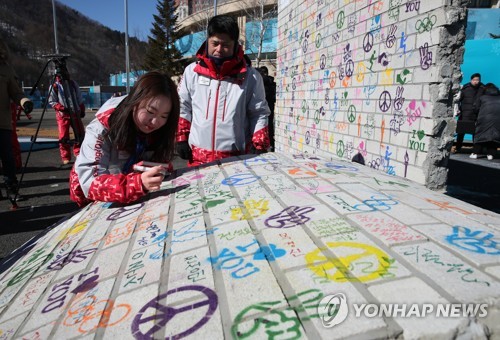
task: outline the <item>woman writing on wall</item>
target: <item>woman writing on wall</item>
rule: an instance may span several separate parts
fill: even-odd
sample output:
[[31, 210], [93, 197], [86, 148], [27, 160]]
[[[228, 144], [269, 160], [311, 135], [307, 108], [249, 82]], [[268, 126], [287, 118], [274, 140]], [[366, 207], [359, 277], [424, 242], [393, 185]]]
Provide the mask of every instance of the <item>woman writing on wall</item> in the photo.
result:
[[128, 203], [138, 200], [150, 191], [158, 189], [165, 175], [165, 169], [161, 166], [155, 166], [144, 172], [134, 172], [134, 165], [142, 161], [150, 161], [167, 164], [173, 158], [175, 134], [178, 122], [180, 106], [176, 86], [168, 75], [158, 72], [149, 72], [141, 77], [128, 95], [109, 99], [98, 111], [94, 120], [87, 126], [84, 140], [79, 154], [70, 175], [70, 197], [81, 207], [93, 201]]

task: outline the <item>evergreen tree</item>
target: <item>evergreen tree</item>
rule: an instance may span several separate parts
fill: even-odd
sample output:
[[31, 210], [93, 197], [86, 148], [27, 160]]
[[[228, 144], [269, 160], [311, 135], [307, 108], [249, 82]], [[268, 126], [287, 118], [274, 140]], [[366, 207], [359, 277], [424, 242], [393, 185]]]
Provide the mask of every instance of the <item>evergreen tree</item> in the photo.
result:
[[177, 16], [175, 12], [176, 8], [174, 0], [158, 0], [156, 8], [159, 14], [153, 16], [154, 20], [153, 27], [151, 30], [151, 34], [148, 38], [148, 46], [143, 67], [147, 70], [156, 70], [165, 71], [172, 75], [179, 75], [183, 73], [184, 67], [184, 63], [179, 59], [182, 59], [182, 55], [174, 43], [179, 37], [178, 33]]

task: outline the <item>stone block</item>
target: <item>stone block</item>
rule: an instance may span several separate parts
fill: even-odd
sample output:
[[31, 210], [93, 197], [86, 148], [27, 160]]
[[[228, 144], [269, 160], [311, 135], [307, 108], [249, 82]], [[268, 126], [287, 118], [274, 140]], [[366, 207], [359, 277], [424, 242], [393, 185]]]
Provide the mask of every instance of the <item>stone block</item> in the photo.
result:
[[306, 254], [305, 259], [308, 268], [318, 276], [337, 282], [361, 282], [366, 284], [410, 275], [410, 273], [403, 264], [394, 258], [389, 250], [378, 246], [369, 238], [359, 231], [353, 233], [328, 236], [321, 239], [322, 245], [318, 245], [318, 249]]
[[148, 247], [142, 248], [131, 252], [125, 266], [124, 265], [119, 291], [121, 293], [133, 289], [139, 288], [159, 281], [161, 274], [162, 262], [164, 255], [163, 247], [165, 242], [158, 242]]
[[353, 214], [348, 216], [348, 218], [358, 224], [362, 229], [367, 231], [372, 235], [378, 238], [388, 246], [392, 246], [397, 244], [401, 244], [409, 242], [427, 240], [427, 238], [414, 230], [407, 225], [403, 224], [392, 218], [380, 212], [370, 212], [372, 213]]
[[[13, 338], [15, 333], [19, 330], [19, 326], [27, 315], [29, 313], [25, 313], [17, 316], [17, 317], [7, 321], [0, 323], [0, 333], [5, 339], [9, 339]], [[48, 335], [49, 330], [43, 333], [47, 335]]]
[[436, 317], [437, 304], [447, 304], [451, 303], [445, 299], [437, 292], [424, 282], [417, 278], [412, 277], [396, 281], [373, 285], [367, 289], [373, 294], [380, 304], [396, 304], [400, 307], [406, 304], [406, 313], [408, 313], [412, 305], [417, 304], [420, 312], [425, 304], [430, 304], [435, 312], [427, 314], [424, 318], [420, 315], [409, 317], [403, 317], [399, 316], [393, 318], [401, 327], [404, 331], [403, 334], [404, 338], [416, 338], [420, 337], [437, 338], [453, 338], [457, 328], [463, 328], [469, 323], [466, 317], [453, 318], [449, 317]]
[[133, 250], [137, 250], [141, 248], [147, 247], [153, 244], [156, 244], [167, 239], [168, 231], [168, 222], [169, 218], [168, 215], [164, 215], [155, 220], [149, 220], [137, 225], [135, 232], [136, 236], [133, 242]]
[[[160, 240], [166, 243], [164, 253], [167, 254], [169, 250], [174, 254], [199, 247], [205, 246], [207, 243], [207, 236], [213, 233], [217, 227], [208, 226], [203, 218], [195, 218], [193, 219], [184, 221], [173, 226], [171, 233], [171, 249], [168, 248], [168, 240]], [[164, 247], [159, 247], [160, 251]]]
[[[172, 256], [169, 263], [168, 282], [168, 287], [185, 287], [194, 285], [207, 287], [215, 291], [215, 286], [211, 262], [209, 261], [210, 255], [209, 247], [203, 247]], [[177, 300], [171, 300], [168, 301], [174, 304], [178, 302]], [[180, 300], [182, 300], [183, 296], [177, 293], [176, 296], [181, 296]]]
[[107, 233], [102, 241], [100, 241], [102, 250], [103, 249], [110, 247], [122, 242], [129, 242], [132, 235], [134, 231], [136, 224], [136, 219], [128, 219], [121, 221], [121, 220], [116, 222], [108, 233]]
[[175, 204], [174, 221], [174, 223], [180, 222], [190, 218], [199, 217], [203, 214], [202, 205], [200, 204], [196, 204], [196, 201], [193, 206], [192, 202], [187, 201], [183, 201]]
[[477, 303], [485, 301], [488, 298], [500, 296], [500, 284], [491, 277], [468, 263], [462, 259], [445, 250], [441, 247], [431, 242], [418, 244], [394, 247], [393, 249], [407, 261], [412, 265], [414, 270], [417, 270], [431, 280], [438, 286], [445, 287], [445, 291], [458, 301], [465, 303]]
[[500, 266], [491, 266], [493, 267], [489, 267], [485, 268], [485, 272], [499, 279], [500, 279]]
[[[4, 290], [0, 299], [5, 301], [6, 298], [14, 302], [6, 306], [6, 310], [2, 315], [2, 320], [7, 320], [19, 315], [24, 314], [30, 311], [38, 300], [57, 272], [52, 271], [45, 274], [41, 275], [27, 283], [15, 298], [14, 296], [21, 287], [13, 287], [7, 290]], [[8, 294], [12, 292], [14, 294]]]
[[244, 268], [245, 271], [226, 269], [223, 267], [219, 269], [222, 273], [226, 302], [229, 310], [228, 315], [233, 322], [241, 314], [246, 313], [250, 306], [268, 301], [281, 301], [273, 306], [273, 308], [280, 308], [286, 306], [286, 302], [281, 289], [267, 261], [262, 261], [251, 270]]
[[[304, 255], [316, 249], [317, 247], [303, 228], [297, 227], [299, 228], [290, 228], [284, 229], [276, 228], [269, 228], [262, 231], [262, 234], [267, 243], [265, 247], [261, 246], [260, 252], [266, 255], [267, 261], [276, 263], [282, 271], [298, 266], [302, 266], [305, 264]], [[262, 254], [256, 254], [253, 258], [257, 255], [262, 259]]]
[[[68, 307], [70, 311], [76, 311], [73, 314], [69, 313], [65, 317], [55, 333], [57, 338], [67, 338], [74, 337], [80, 334], [78, 330], [82, 324], [91, 328], [100, 321], [96, 318], [86, 320], [80, 316], [85, 313], [88, 306], [103, 300], [105, 303], [109, 296], [115, 279], [114, 278], [103, 281], [93, 288], [83, 287], [79, 285], [86, 282], [84, 281], [92, 276], [87, 277], [74, 276], [66, 280], [54, 283], [48, 288], [34, 311], [38, 317], [30, 319], [24, 326], [22, 332], [31, 331], [58, 320], [63, 312]], [[83, 289], [80, 294], [76, 295], [74, 293], [79, 289]], [[99, 307], [104, 308], [105, 304], [101, 303]], [[90, 289], [85, 291], [84, 289]]]
[[[364, 336], [368, 334], [372, 337], [379, 331], [387, 326], [383, 319], [369, 319], [363, 316], [355, 318], [353, 304], [357, 304], [368, 303], [364, 296], [351, 283], [347, 282], [340, 283], [317, 276], [307, 268], [297, 270], [291, 271], [286, 273], [286, 277], [296, 294], [287, 299], [291, 302], [300, 301], [302, 308], [295, 308], [296, 311], [301, 313], [297, 313], [301, 319], [311, 321], [316, 331], [321, 338], [336, 339], [344, 339], [349, 337]], [[345, 295], [349, 310], [345, 321], [330, 328], [324, 326], [321, 318], [318, 314], [317, 307], [324, 296], [340, 293]], [[385, 330], [386, 332], [390, 334], [391, 330]]]
[[100, 280], [104, 280], [110, 277], [114, 277], [119, 271], [122, 264], [122, 260], [126, 257], [127, 250], [129, 245], [126, 243], [122, 243], [118, 245], [104, 250], [100, 250], [93, 258], [92, 268], [97, 268], [97, 272]]
[[447, 225], [441, 224], [434, 224], [414, 226], [413, 228], [428, 236], [442, 246], [451, 250], [456, 253], [460, 254], [465, 259], [473, 263], [477, 266], [500, 264], [500, 250], [497, 246], [500, 242], [500, 233], [483, 226], [475, 225], [471, 223], [467, 224], [456, 223], [450, 220]]

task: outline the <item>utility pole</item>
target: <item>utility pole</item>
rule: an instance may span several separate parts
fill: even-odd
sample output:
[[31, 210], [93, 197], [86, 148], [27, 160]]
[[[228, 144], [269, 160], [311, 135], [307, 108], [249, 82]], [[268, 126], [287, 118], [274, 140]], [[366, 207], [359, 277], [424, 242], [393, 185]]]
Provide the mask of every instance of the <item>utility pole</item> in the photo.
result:
[[53, 18], [54, 33], [55, 45], [55, 54], [59, 54], [58, 42], [57, 33], [57, 26], [56, 13], [55, 2], [56, 1], [52, 0]]
[[217, 14], [217, 0], [214, 0], [214, 16], [218, 15]]
[[125, 46], [126, 66], [126, 93], [129, 94], [130, 90], [130, 79], [129, 75], [130, 71], [129, 52], [128, 35], [128, 0], [124, 0], [125, 14]]

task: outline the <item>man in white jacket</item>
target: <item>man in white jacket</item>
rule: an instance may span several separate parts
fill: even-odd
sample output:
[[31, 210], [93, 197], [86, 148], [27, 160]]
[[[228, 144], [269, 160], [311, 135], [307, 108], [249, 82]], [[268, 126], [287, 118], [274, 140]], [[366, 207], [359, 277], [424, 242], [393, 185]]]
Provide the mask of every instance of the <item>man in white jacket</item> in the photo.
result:
[[181, 110], [177, 134], [177, 152], [181, 158], [190, 160], [188, 165], [194, 166], [233, 156], [249, 153], [264, 153], [269, 148], [268, 121], [270, 110], [266, 101], [263, 81], [259, 72], [246, 64], [242, 47], [238, 44], [239, 28], [235, 19], [226, 15], [220, 15], [212, 18], [209, 22], [207, 32], [208, 37], [197, 52], [197, 61], [189, 65], [185, 70], [179, 85], [179, 94], [181, 101]]

